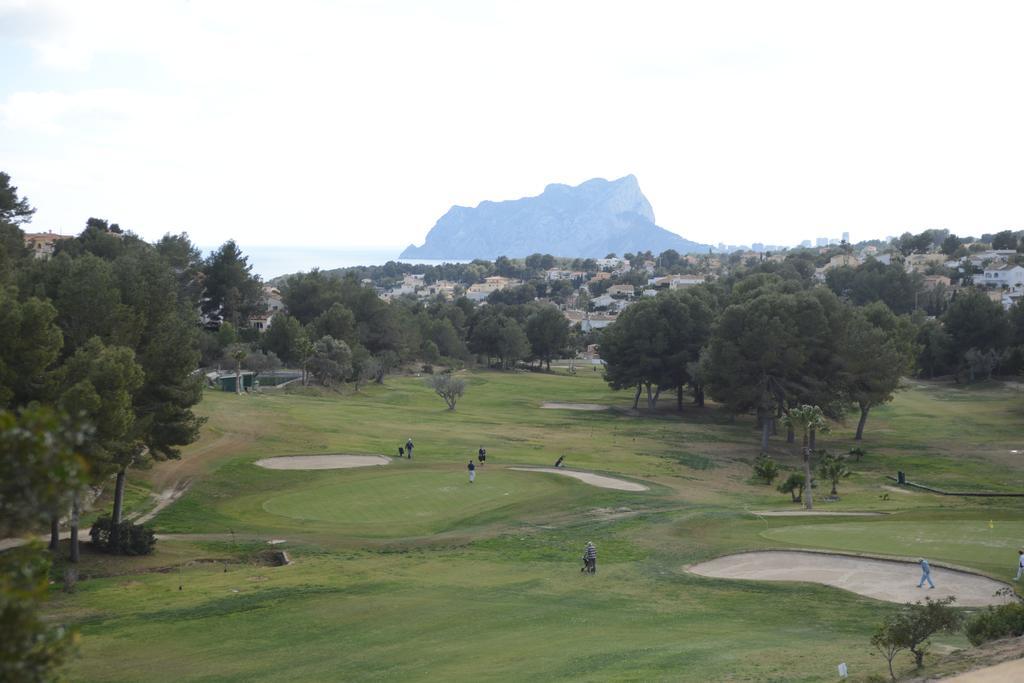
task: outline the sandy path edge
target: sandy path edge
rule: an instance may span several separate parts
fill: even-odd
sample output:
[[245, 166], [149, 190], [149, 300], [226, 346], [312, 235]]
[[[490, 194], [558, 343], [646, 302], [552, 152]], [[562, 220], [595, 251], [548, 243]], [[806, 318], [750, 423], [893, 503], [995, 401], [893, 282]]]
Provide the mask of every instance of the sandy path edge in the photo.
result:
[[[920, 571], [915, 561], [897, 558], [849, 554], [805, 549], [774, 549], [736, 553], [685, 566], [686, 571], [700, 576], [742, 580], [810, 582], [828, 585], [877, 599], [892, 602], [914, 602], [927, 596], [935, 599], [954, 596], [959, 607], [977, 607], [1016, 601], [1009, 584], [966, 569], [932, 563], [932, 577], [936, 584], [936, 589], [917, 588]], [[996, 592], [1008, 588], [1011, 594], [995, 596]]]
[[588, 484], [596, 487], [635, 492], [646, 491], [650, 488], [638, 483], [590, 472], [549, 467], [509, 467], [510, 470], [533, 472], [539, 472], [555, 474], [571, 477]]

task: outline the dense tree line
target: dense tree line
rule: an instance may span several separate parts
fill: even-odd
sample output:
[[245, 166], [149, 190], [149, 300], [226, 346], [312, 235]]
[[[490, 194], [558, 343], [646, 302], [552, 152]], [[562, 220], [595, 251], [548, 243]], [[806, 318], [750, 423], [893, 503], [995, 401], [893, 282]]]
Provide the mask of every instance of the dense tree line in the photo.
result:
[[[0, 174], [0, 232], [2, 239], [0, 287], [0, 408], [17, 411], [32, 405], [44, 405], [83, 420], [91, 426], [90, 436], [81, 445], [91, 483], [97, 486], [114, 477], [113, 520], [120, 524], [125, 480], [129, 468], [154, 460], [180, 457], [180, 447], [196, 439], [201, 422], [191, 409], [200, 400], [202, 387], [195, 373], [199, 361], [197, 304], [199, 293], [185, 264], [168, 257], [166, 245], [188, 238], [166, 238], [161, 245], [151, 245], [103, 219], [90, 218], [79, 237], [61, 241], [52, 259], [37, 259], [24, 248], [22, 225], [30, 219], [33, 209], [19, 196], [6, 175]], [[77, 535], [78, 496], [71, 498], [72, 536]], [[53, 511], [51, 546], [56, 547], [58, 517], [65, 512]], [[77, 543], [71, 543], [72, 559], [77, 559]]]
[[[1024, 368], [1024, 309], [1018, 304], [1008, 312], [984, 291], [968, 287], [957, 292], [940, 318], [928, 318], [912, 304], [918, 280], [900, 268], [871, 261], [858, 268], [834, 268], [824, 287], [816, 284], [803, 255], [780, 262], [740, 263], [733, 272], [716, 283], [646, 298], [625, 310], [601, 336], [601, 355], [607, 363], [605, 378], [613, 389], [635, 389], [634, 408], [644, 393], [652, 410], [662, 392], [675, 391], [681, 410], [683, 391], [688, 387], [695, 403], [702, 404], [706, 393], [733, 413], [757, 415], [763, 450], [780, 423], [789, 425], [787, 439], [794, 440], [792, 415], [799, 406], [817, 406], [828, 419], [841, 420], [852, 410], [858, 415], [856, 439], [862, 438], [871, 408], [891, 400], [902, 376], [916, 373], [926, 377], [952, 374], [959, 382], [987, 378], [997, 371], [1015, 375]], [[809, 432], [809, 449], [814, 450], [814, 429]]]

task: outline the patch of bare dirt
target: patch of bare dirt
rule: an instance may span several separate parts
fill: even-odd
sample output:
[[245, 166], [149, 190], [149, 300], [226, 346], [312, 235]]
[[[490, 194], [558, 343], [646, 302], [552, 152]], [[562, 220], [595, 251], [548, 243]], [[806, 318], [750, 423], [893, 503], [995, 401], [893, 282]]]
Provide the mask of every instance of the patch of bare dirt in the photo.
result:
[[135, 523], [140, 524], [144, 524], [152, 519], [161, 511], [182, 497], [187, 491], [191, 484], [191, 479], [176, 482], [174, 486], [164, 490], [158, 494], [153, 494], [155, 499], [155, 505], [150, 511], [138, 517]]

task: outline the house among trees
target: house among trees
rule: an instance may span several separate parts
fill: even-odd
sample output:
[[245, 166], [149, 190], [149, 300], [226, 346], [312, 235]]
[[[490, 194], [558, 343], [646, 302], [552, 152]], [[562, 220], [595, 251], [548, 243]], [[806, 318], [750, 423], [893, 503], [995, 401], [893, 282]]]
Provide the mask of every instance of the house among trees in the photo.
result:
[[26, 248], [32, 253], [35, 258], [42, 259], [46, 259], [53, 255], [57, 244], [62, 241], [75, 238], [71, 235], [61, 235], [50, 232], [42, 233], [26, 233], [24, 236], [24, 243]]
[[485, 299], [493, 292], [503, 290], [522, 283], [518, 280], [502, 276], [492, 276], [484, 278], [484, 283], [478, 283], [470, 286], [466, 292], [466, 297], [474, 301], [481, 301]]
[[984, 269], [983, 273], [974, 276], [974, 284], [989, 287], [1018, 288], [1024, 287], [1024, 267], [1017, 265], [1004, 264], [991, 266]]

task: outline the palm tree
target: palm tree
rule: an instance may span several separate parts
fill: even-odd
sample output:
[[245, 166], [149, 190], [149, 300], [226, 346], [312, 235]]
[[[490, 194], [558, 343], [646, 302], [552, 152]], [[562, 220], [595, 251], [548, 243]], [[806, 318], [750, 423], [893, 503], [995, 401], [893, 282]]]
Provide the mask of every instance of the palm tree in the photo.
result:
[[812, 453], [809, 444], [809, 437], [812, 432], [826, 432], [828, 428], [827, 421], [821, 408], [815, 405], [803, 405], [790, 409], [783, 418], [783, 424], [802, 434], [802, 449], [804, 472], [806, 484], [804, 499], [806, 508], [813, 509], [812, 490], [811, 457]]
[[836, 456], [831, 454], [827, 454], [821, 458], [818, 468], [819, 474], [825, 479], [829, 480], [832, 484], [831, 495], [833, 496], [837, 495], [837, 486], [839, 479], [847, 477], [852, 473], [847, 466], [845, 458]]
[[231, 352], [231, 357], [235, 360], [236, 366], [236, 394], [241, 395], [243, 390], [242, 385], [241, 365], [243, 360], [247, 357], [248, 352], [244, 346], [237, 344]]

